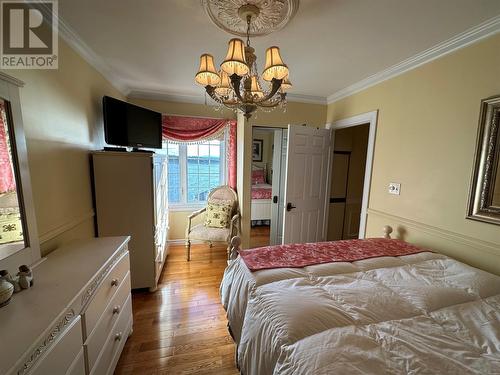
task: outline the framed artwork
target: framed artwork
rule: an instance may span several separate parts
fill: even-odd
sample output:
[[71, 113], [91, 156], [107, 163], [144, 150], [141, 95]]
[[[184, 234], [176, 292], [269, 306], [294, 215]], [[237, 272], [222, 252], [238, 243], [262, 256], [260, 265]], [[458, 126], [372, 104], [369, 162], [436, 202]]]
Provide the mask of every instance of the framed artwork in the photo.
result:
[[487, 222], [493, 224], [500, 225], [500, 128], [499, 124], [500, 114], [500, 95], [482, 100], [479, 120], [477, 141], [474, 166], [472, 173], [469, 196], [469, 201], [467, 217], [469, 219]]
[[258, 162], [262, 162], [262, 156], [263, 140], [259, 139], [254, 139], [252, 145], [252, 161]]

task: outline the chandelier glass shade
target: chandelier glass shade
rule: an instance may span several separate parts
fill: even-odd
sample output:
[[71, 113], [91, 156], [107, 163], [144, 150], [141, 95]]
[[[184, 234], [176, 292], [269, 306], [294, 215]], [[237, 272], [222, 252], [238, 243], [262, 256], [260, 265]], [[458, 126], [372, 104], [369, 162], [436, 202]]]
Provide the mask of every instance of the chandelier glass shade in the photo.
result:
[[242, 110], [247, 120], [259, 108], [266, 110], [275, 108], [279, 106], [286, 108], [286, 92], [293, 87], [289, 79], [289, 69], [282, 59], [279, 47], [275, 46], [269, 47], [266, 51], [265, 65], [261, 77], [257, 71], [255, 50], [250, 46], [250, 28], [252, 19], [259, 15], [259, 9], [247, 4], [243, 12], [247, 22], [247, 42], [235, 37], [229, 41], [227, 54], [218, 72], [215, 67], [213, 56], [209, 54], [201, 55], [199, 68], [194, 80], [204, 87], [207, 94], [216, 102], [222, 106], [235, 110]]
[[200, 65], [199, 70], [195, 78], [196, 82], [200, 84], [205, 86], [210, 85], [210, 86], [219, 84], [221, 80], [220, 76], [216, 72], [214, 64], [213, 56], [207, 54], [203, 54], [200, 58]]

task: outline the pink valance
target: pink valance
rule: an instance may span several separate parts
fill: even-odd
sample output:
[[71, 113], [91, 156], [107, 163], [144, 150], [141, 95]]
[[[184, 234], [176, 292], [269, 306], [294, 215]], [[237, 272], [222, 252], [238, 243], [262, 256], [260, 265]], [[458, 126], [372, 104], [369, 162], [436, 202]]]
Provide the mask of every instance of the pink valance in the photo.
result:
[[217, 119], [196, 117], [182, 116], [162, 115], [162, 132], [164, 140], [178, 142], [198, 142], [212, 139], [222, 134], [227, 128], [228, 132], [227, 143], [226, 147], [227, 155], [228, 178], [227, 182], [230, 187], [236, 190], [236, 130], [237, 124], [236, 120], [230, 119]]
[[13, 191], [16, 189], [16, 185], [12, 166], [12, 162], [10, 152], [9, 141], [7, 131], [7, 126], [5, 108], [3, 104], [0, 104], [0, 193], [3, 193]]
[[189, 142], [207, 140], [216, 135], [224, 129], [224, 127], [232, 123], [236, 124], [236, 120], [203, 118], [197, 117], [179, 116], [163, 115], [163, 139], [181, 142]]

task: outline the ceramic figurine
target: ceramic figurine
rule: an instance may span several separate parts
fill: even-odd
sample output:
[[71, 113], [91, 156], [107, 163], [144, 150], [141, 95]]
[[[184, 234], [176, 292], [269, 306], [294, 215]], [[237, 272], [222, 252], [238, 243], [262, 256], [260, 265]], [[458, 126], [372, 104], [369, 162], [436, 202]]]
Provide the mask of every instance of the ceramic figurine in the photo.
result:
[[7, 273], [4, 277], [6, 280], [14, 286], [14, 293], [17, 293], [21, 291], [22, 289], [20, 285], [19, 284], [18, 277], [14, 278], [11, 274], [7, 272]]
[[27, 289], [33, 286], [33, 278], [31, 269], [29, 267], [25, 265], [21, 265], [19, 268], [19, 272], [18, 273], [19, 279], [18, 279], [20, 287], [23, 289]]
[[14, 292], [14, 287], [11, 283], [7, 281], [5, 276], [8, 275], [8, 271], [4, 270], [0, 270], [0, 307], [7, 305], [10, 301]]

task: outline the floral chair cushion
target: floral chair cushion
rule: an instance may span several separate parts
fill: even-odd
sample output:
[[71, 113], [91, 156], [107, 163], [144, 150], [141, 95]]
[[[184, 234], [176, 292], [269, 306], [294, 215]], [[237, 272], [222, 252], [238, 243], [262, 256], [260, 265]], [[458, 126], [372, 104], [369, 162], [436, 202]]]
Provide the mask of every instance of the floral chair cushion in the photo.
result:
[[213, 202], [208, 202], [206, 211], [205, 226], [213, 228], [228, 228], [230, 224], [231, 218], [232, 209], [232, 205], [228, 204], [221, 204]]

